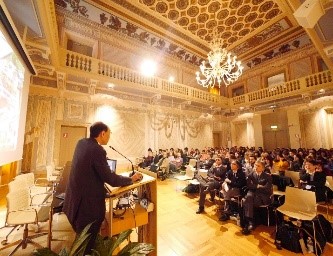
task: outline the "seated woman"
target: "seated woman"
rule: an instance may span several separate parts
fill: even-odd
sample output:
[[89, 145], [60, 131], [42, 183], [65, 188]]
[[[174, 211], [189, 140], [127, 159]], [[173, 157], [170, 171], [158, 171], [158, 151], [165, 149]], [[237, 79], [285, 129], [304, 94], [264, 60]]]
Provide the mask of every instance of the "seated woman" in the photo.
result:
[[306, 172], [304, 173], [300, 173], [300, 180], [301, 188], [309, 190], [315, 191], [316, 197], [316, 201], [319, 202], [326, 201], [326, 185], [325, 187], [326, 179], [326, 175], [324, 171], [322, 169], [321, 163], [320, 163], [313, 159], [309, 158], [310, 159], [305, 160], [305, 163], [304, 168]]
[[222, 192], [224, 200], [224, 206], [223, 213], [219, 220], [224, 221], [228, 220], [229, 219], [231, 214], [230, 209], [230, 202], [231, 198], [237, 196], [241, 195], [241, 188], [245, 186], [246, 186], [246, 178], [245, 174], [242, 170], [242, 166], [241, 163], [236, 160], [231, 160], [231, 170], [228, 171], [226, 175], [226, 179], [224, 181], [222, 185]]

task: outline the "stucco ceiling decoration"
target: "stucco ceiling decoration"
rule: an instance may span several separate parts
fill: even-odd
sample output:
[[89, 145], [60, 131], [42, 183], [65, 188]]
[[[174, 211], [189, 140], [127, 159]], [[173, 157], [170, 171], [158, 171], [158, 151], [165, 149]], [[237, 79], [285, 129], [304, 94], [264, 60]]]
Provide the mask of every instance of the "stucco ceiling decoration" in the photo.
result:
[[215, 28], [220, 32], [224, 41], [223, 47], [234, 53], [244, 63], [246, 68], [251, 68], [284, 53], [299, 49], [311, 42], [304, 37], [305, 33], [299, 26], [290, 20], [290, 15], [285, 12], [282, 2], [270, 0], [148, 0], [115, 0], [111, 2], [106, 0], [79, 0], [75, 1], [63, 0], [56, 0], [56, 4], [88, 19], [102, 25], [135, 38], [146, 44], [191, 63], [197, 65], [204, 59], [209, 51], [208, 43], [211, 39], [212, 32]]
[[277, 4], [270, 0], [233, 0], [229, 1], [205, 0], [140, 0], [138, 1], [164, 17], [170, 20], [175, 24], [190, 32], [194, 35], [210, 42], [212, 32], [215, 27], [222, 33], [222, 37], [225, 41], [224, 47], [231, 45], [261, 26], [265, 24], [282, 12]]

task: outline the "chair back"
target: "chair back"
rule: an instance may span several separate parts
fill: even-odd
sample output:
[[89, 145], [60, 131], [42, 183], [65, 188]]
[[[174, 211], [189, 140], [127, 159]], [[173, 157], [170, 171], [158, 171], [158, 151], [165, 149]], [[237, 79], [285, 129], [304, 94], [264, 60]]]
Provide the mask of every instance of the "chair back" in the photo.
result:
[[188, 166], [195, 168], [196, 168], [197, 160], [192, 158], [189, 160], [189, 162]]
[[285, 202], [282, 206], [278, 207], [277, 210], [288, 216], [299, 219], [304, 220], [312, 220], [316, 215], [316, 210], [317, 206], [316, 201], [315, 192], [301, 189], [293, 187], [286, 187]]
[[195, 167], [189, 165], [189, 166], [186, 167], [186, 171], [185, 176], [188, 177], [192, 177], [193, 179], [194, 175], [194, 169]]
[[[13, 192], [17, 190], [24, 189], [22, 188], [29, 190], [28, 185], [27, 187], [27, 183], [24, 179], [20, 178], [18, 180], [15, 176], [15, 179], [7, 184], [9, 185], [8, 186], [9, 192]], [[19, 176], [21, 176], [20, 174]]]
[[17, 189], [9, 192], [6, 197], [7, 201], [7, 208], [8, 212], [16, 211], [25, 209], [30, 207], [30, 199], [29, 190], [26, 188], [20, 188], [22, 189]]
[[325, 185], [332, 190], [333, 190], [333, 176], [326, 176], [326, 184]]
[[47, 165], [46, 168], [47, 179], [49, 179], [52, 175], [53, 177], [53, 173], [54, 169], [51, 165]]
[[21, 174], [15, 177], [15, 180], [22, 180], [27, 183], [25, 184], [29, 187], [30, 187], [34, 186], [35, 182], [35, 180], [34, 173], [24, 173], [26, 174]]
[[299, 172], [291, 171], [287, 170], [286, 172], [285, 170], [285, 176], [290, 178], [296, 188], [297, 187], [299, 186], [299, 180], [300, 180], [299, 176]]

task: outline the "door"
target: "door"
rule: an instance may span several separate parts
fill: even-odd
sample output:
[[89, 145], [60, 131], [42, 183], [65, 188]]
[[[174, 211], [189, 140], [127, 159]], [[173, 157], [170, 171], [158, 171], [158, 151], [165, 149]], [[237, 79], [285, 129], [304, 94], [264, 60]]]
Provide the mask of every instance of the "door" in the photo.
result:
[[76, 126], [61, 126], [60, 146], [59, 159], [59, 164], [60, 166], [64, 166], [68, 161], [72, 161], [72, 159], [77, 142], [81, 139], [86, 137], [87, 133], [87, 129], [86, 127]]
[[264, 131], [263, 135], [264, 145], [265, 150], [272, 150], [279, 147], [280, 148], [288, 148], [289, 146], [289, 135], [287, 131], [282, 130], [278, 131]]
[[221, 142], [220, 133], [218, 132], [214, 132], [213, 135], [213, 146], [216, 147], [221, 147]]

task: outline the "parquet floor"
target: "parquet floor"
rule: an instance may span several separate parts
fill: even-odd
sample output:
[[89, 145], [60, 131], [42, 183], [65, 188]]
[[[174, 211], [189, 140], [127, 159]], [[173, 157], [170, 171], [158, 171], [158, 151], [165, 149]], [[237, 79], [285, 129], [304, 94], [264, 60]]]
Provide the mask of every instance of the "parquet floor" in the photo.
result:
[[[198, 199], [197, 195], [189, 195], [176, 189], [186, 184], [183, 182], [178, 182], [174, 179], [168, 179], [164, 181], [158, 181], [157, 191], [158, 197], [158, 205], [157, 209], [158, 221], [158, 246], [157, 255], [162, 256], [242, 256], [261, 255], [280, 256], [303, 255], [293, 253], [286, 250], [277, 250], [274, 245], [274, 227], [258, 226], [251, 235], [245, 236], [241, 234], [241, 228], [236, 225], [235, 221], [231, 220], [223, 223], [218, 220], [218, 215], [216, 212], [216, 206], [207, 200], [206, 203], [205, 213], [200, 215], [194, 214], [198, 207]], [[55, 232], [56, 239], [57, 238], [66, 240], [61, 242], [53, 242], [52, 247], [54, 251], [59, 252], [61, 248], [70, 245], [74, 235], [69, 232], [68, 222], [63, 214], [55, 217], [57, 230], [68, 230], [65, 232]], [[2, 200], [0, 200], [0, 227], [3, 226], [5, 214], [6, 210]], [[30, 255], [34, 248], [30, 245], [24, 250], [20, 249], [15, 255]], [[333, 245], [327, 243], [323, 255], [328, 256], [333, 255]], [[20, 230], [12, 236], [12, 242], [21, 237]], [[37, 241], [46, 247], [46, 237], [41, 237]], [[2, 240], [7, 230], [1, 228], [0, 233], [0, 241]], [[0, 256], [4, 256], [8, 255], [8, 251], [0, 251]], [[1, 193], [0, 198], [4, 198], [5, 194]]]

